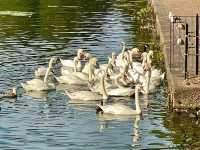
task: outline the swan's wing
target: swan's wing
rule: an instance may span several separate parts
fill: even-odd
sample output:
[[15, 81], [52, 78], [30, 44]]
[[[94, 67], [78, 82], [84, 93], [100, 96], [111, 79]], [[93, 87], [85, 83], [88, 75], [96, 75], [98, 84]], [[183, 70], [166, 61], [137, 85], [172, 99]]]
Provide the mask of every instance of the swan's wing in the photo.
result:
[[32, 85], [42, 85], [43, 83], [43, 81], [39, 79], [33, 79], [29, 81], [26, 81], [27, 84]]
[[88, 82], [89, 78], [88, 74], [81, 72], [74, 72], [71, 74], [81, 79], [82, 80], [87, 80]]
[[62, 65], [66, 67], [73, 67], [74, 65], [74, 61], [72, 60], [66, 60], [60, 59]]
[[108, 95], [115, 96], [132, 96], [135, 92], [135, 90], [131, 88], [117, 88], [115, 89], [108, 89], [107, 91]]
[[96, 93], [89, 91], [79, 91], [71, 93], [68, 93], [66, 90], [67, 95], [72, 99], [81, 100], [101, 100], [102, 98], [102, 96]]
[[127, 115], [132, 114], [134, 110], [127, 106], [122, 104], [116, 103], [116, 104], [101, 106], [102, 105], [98, 105], [103, 111], [105, 113], [119, 115]]

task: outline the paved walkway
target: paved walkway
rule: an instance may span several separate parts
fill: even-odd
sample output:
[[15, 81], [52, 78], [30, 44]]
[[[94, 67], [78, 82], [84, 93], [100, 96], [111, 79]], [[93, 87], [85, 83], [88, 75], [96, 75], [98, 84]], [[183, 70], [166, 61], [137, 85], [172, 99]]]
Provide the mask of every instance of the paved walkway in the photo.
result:
[[198, 13], [200, 13], [200, 0], [159, 0], [160, 2], [162, 1], [164, 6], [168, 9], [166, 10], [173, 12], [174, 15], [183, 16], [193, 16], [197, 14]]
[[[168, 16], [170, 10], [174, 15], [181, 16], [195, 16], [198, 12], [200, 15], [200, 0], [151, 0], [152, 5], [154, 8], [156, 14], [157, 22], [157, 28], [160, 35], [161, 43], [162, 44], [164, 45], [163, 49], [165, 57], [165, 63], [167, 72], [167, 76], [169, 91], [170, 91], [169, 95], [172, 101], [173, 107], [176, 108], [191, 108], [195, 109], [196, 107], [200, 108], [200, 85], [198, 84], [193, 84], [193, 82], [187, 81], [184, 80], [183, 75], [185, 74], [178, 74], [174, 72], [171, 72], [169, 65], [169, 60], [170, 60], [169, 56], [170, 46], [170, 24]], [[180, 58], [176, 57], [175, 59], [179, 59]], [[178, 56], [179, 54], [176, 55]]]

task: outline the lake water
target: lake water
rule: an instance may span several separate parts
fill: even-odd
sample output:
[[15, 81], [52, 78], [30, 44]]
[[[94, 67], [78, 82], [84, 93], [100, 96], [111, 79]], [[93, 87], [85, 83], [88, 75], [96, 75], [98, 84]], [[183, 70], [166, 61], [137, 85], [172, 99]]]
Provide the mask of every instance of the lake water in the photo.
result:
[[[134, 16], [139, 9], [145, 6], [147, 2], [144, 0], [118, 0], [114, 1], [110, 0], [45, 0], [41, 1], [37, 0], [5, 0], [0, 2], [0, 62], [1, 66], [0, 79], [0, 88], [3, 90], [16, 86], [20, 95], [17, 99], [1, 99], [0, 126], [0, 149], [5, 150], [29, 150], [33, 149], [42, 150], [61, 150], [72, 149], [76, 150], [83, 149], [92, 150], [97, 149], [101, 150], [112, 149], [116, 150], [157, 148], [160, 149], [197, 147], [200, 138], [198, 132], [199, 126], [197, 120], [176, 114], [168, 113], [166, 106], [167, 99], [164, 90], [163, 86], [157, 88], [157, 92], [149, 96], [149, 98], [141, 97], [141, 103], [143, 111], [143, 117], [134, 116], [129, 118], [96, 114], [95, 108], [96, 104], [72, 103], [62, 91], [52, 91], [48, 93], [25, 93], [20, 86], [21, 83], [34, 78], [34, 70], [39, 66], [46, 65], [51, 56], [61, 56], [70, 59], [74, 56], [76, 48], [83, 48], [97, 56], [100, 62], [105, 62], [112, 51], [120, 52], [120, 42], [125, 41], [129, 47], [136, 47], [142, 48], [146, 38], [140, 35], [137, 31], [138, 26], [134, 23]], [[113, 100], [122, 102], [133, 107], [134, 98], [113, 98]]]

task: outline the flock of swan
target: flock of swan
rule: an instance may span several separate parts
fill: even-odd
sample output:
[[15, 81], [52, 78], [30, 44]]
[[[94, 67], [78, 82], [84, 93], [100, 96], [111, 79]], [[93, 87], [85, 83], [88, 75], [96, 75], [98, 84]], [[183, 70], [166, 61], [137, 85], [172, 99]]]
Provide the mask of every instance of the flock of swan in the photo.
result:
[[[126, 49], [126, 44], [122, 41], [122, 51], [117, 55], [114, 51], [108, 58], [108, 64], [99, 64], [98, 59], [82, 49], [77, 49], [77, 55], [71, 60], [64, 60], [60, 58], [56, 57], [52, 57], [49, 62], [48, 67], [41, 67], [35, 70], [35, 79], [26, 82], [21, 84], [24, 90], [28, 92], [33, 91], [47, 91], [56, 89], [60, 85], [65, 85], [64, 93], [72, 100], [87, 101], [97, 101], [97, 106], [96, 108], [98, 112], [101, 111], [102, 113], [120, 115], [135, 115], [143, 113], [140, 106], [139, 93], [149, 95], [147, 94], [155, 92], [156, 88], [161, 82], [164, 78], [164, 74], [160, 70], [156, 69], [152, 66], [153, 51], [151, 50], [141, 53], [138, 48], [133, 48], [129, 50]], [[126, 105], [119, 103], [108, 103], [109, 99], [114, 96], [119, 96], [123, 97], [132, 96], [135, 95], [135, 108], [131, 108]], [[54, 74], [53, 70], [54, 64], [61, 62], [61, 69], [60, 76]], [[141, 62], [135, 60], [134, 58], [140, 56], [141, 56]], [[89, 89], [85, 89], [86, 86]]]

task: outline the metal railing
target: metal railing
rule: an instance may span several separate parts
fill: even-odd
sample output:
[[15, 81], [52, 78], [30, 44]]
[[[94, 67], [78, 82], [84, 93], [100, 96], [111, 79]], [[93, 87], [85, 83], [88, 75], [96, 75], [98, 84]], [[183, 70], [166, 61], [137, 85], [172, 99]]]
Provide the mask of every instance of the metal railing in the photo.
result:
[[199, 16], [198, 14], [195, 16], [173, 16], [171, 20], [170, 21], [170, 50], [168, 54], [169, 61], [170, 71], [178, 74], [184, 77], [185, 79], [199, 75], [200, 66], [199, 57]]

